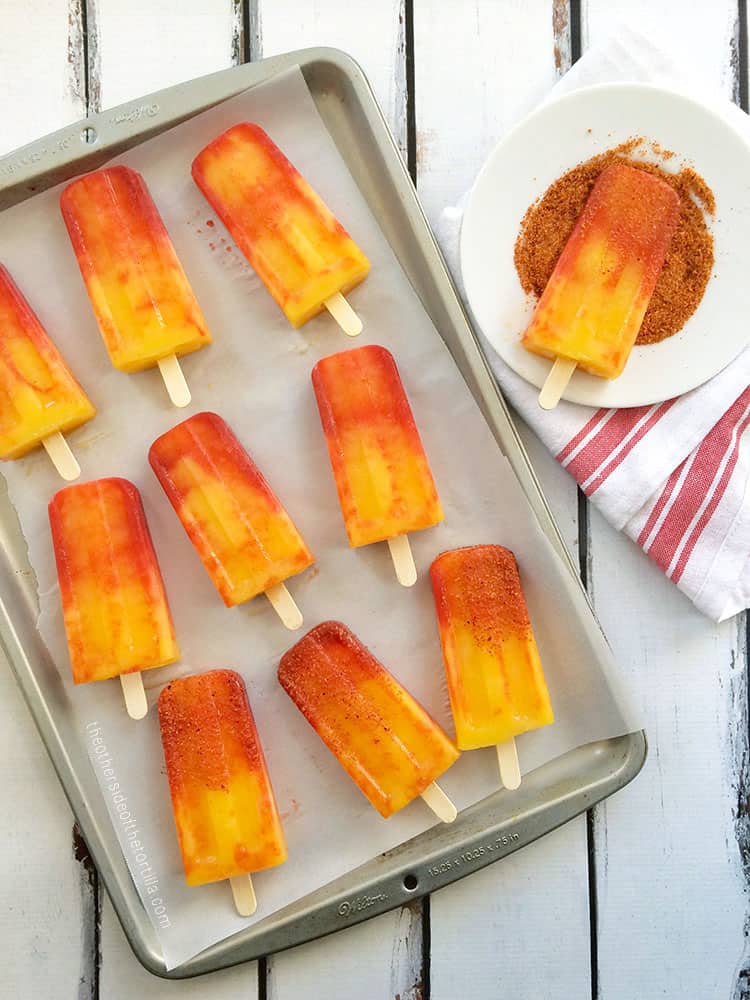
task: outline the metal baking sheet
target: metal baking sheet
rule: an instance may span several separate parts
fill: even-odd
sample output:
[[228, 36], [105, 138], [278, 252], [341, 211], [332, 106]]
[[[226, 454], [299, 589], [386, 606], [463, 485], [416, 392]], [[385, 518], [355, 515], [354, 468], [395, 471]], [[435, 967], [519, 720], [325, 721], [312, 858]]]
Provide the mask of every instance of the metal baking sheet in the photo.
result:
[[[191, 977], [281, 950], [372, 917], [465, 876], [535, 840], [627, 784], [639, 771], [647, 755], [644, 732], [583, 746], [532, 772], [512, 796], [502, 791], [466, 810], [452, 826], [441, 824], [167, 972], [153, 928], [137, 896], [87, 756], [69, 717], [59, 675], [36, 629], [37, 597], [23, 539], [7, 495], [0, 496], [0, 639], [133, 950], [147, 970], [168, 978]], [[569, 584], [579, 615], [579, 625], [595, 656], [609, 657], [608, 647], [442, 259], [405, 168], [363, 72], [348, 55], [333, 49], [314, 47], [214, 74], [145, 97], [72, 125], [0, 159], [0, 211], [44, 189], [89, 169], [151, 136], [296, 64], [300, 67], [320, 113], [363, 194], [474, 395], [500, 447], [509, 460], [545, 533], [570, 571]]]

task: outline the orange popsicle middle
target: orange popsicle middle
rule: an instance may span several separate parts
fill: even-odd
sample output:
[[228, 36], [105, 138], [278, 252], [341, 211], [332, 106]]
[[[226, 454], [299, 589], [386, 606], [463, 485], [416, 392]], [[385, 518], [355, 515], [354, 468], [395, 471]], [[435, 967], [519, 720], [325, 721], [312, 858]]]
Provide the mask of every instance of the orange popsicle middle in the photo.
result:
[[172, 355], [180, 356], [197, 350], [212, 342], [205, 320], [156, 206], [141, 174], [125, 166], [113, 166], [78, 178], [64, 189], [60, 201], [62, 213], [100, 330], [114, 367], [126, 372], [134, 372], [153, 366]]
[[501, 744], [529, 730], [552, 723], [554, 718], [547, 688], [528, 613], [515, 558], [511, 551], [499, 545], [479, 545], [445, 552], [434, 560], [430, 571], [458, 747], [467, 750]]
[[435, 525], [443, 520], [443, 513], [425, 452], [393, 357], [384, 347], [371, 345], [335, 354], [319, 361], [313, 369], [312, 380], [350, 545], [355, 547], [385, 540]]
[[192, 167], [193, 178], [218, 215], [245, 256], [294, 327], [299, 327], [324, 309], [327, 300], [339, 293], [346, 293], [365, 278], [371, 268], [368, 259], [320, 198], [259, 125], [245, 122], [233, 126], [210, 143], [196, 158]]
[[0, 459], [17, 459], [36, 447], [47, 437], [56, 432], [67, 433], [93, 418], [96, 412], [36, 315], [5, 268], [0, 264]]
[[159, 698], [159, 720], [174, 814], [187, 884], [193, 886], [226, 879], [282, 864], [287, 858], [286, 844], [268, 772], [242, 678], [234, 671], [223, 669], [177, 679], [165, 687]]
[[289, 516], [225, 421], [215, 413], [203, 412], [183, 421], [155, 441], [149, 450], [149, 460], [162, 486], [226, 606], [232, 607], [272, 588], [311, 565], [314, 558]]
[[622, 373], [639, 331], [680, 216], [679, 196], [669, 184], [646, 171], [618, 163], [604, 170], [597, 180], [540, 299], [521, 343], [527, 350], [545, 357], [567, 359], [596, 376], [613, 379]]
[[74, 683], [78, 684], [145, 670], [174, 662], [180, 655], [161, 574], [138, 491], [132, 483], [120, 478], [108, 478], [67, 487], [56, 493], [49, 505], [49, 516]]
[[338, 622], [328, 621], [316, 626], [281, 658], [278, 675], [280, 683], [311, 725], [373, 806], [386, 818], [415, 799], [456, 761], [458, 752], [450, 739], [422, 707], [397, 681], [347, 627]]

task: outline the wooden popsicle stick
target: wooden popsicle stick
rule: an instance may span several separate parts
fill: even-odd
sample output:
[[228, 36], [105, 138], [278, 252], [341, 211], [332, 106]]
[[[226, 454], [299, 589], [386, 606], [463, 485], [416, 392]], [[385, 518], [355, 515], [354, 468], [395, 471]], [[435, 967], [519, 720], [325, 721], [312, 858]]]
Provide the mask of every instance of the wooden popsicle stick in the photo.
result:
[[72, 481], [78, 478], [81, 472], [79, 464], [62, 433], [58, 431], [42, 439], [42, 444], [60, 476], [67, 481]]
[[554, 409], [558, 404], [577, 366], [576, 362], [566, 358], [557, 357], [540, 392], [538, 399], [539, 406], [546, 410]]
[[340, 293], [336, 293], [324, 302], [325, 307], [329, 312], [345, 334], [350, 337], [354, 337], [362, 333], [363, 325], [362, 321], [343, 295]]
[[271, 587], [265, 592], [266, 596], [284, 625], [291, 630], [298, 630], [303, 625], [303, 616], [292, 596], [283, 582]]
[[229, 880], [237, 913], [242, 916], [250, 916], [255, 913], [257, 906], [257, 901], [250, 874], [244, 874], [232, 877]]
[[388, 545], [398, 581], [402, 586], [411, 587], [417, 582], [417, 572], [407, 534], [402, 534], [388, 539]]
[[158, 366], [170, 399], [175, 406], [181, 408], [187, 406], [191, 401], [191, 393], [178, 359], [176, 355], [172, 354], [158, 360]]
[[134, 672], [119, 675], [127, 712], [132, 719], [137, 720], [144, 718], [148, 711], [148, 707], [141, 672]]
[[452, 801], [436, 782], [432, 782], [420, 795], [425, 802], [440, 820], [446, 823], [452, 823], [456, 819], [458, 812]]
[[496, 748], [501, 779], [504, 787], [508, 790], [516, 790], [520, 785], [522, 780], [521, 775], [515, 740], [513, 738], [503, 743], [497, 744]]

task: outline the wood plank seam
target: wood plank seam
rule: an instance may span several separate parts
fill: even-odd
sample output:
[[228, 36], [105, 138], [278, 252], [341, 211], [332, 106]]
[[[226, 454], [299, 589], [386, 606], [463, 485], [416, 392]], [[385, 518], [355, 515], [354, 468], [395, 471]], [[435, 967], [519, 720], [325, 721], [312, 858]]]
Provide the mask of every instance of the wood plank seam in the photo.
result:
[[[101, 963], [101, 890], [99, 874], [76, 823], [73, 828], [73, 853], [81, 868], [82, 963], [79, 990], [79, 1000], [98, 1000], [100, 989]], [[69, 16], [72, 25], [75, 15], [76, 25], [70, 28], [81, 48], [74, 61], [82, 68], [79, 83], [87, 117], [92, 112], [100, 110], [101, 98], [101, 82], [99, 52], [98, 21], [95, 0], [75, 0], [71, 4]]]
[[[581, 0], [553, 1], [553, 28], [555, 65], [559, 77], [564, 75], [582, 54]], [[596, 809], [589, 809], [586, 814], [586, 837], [589, 920], [591, 999], [596, 1000], [599, 994], [597, 933], [598, 927], [596, 861]], [[589, 590], [591, 550], [589, 524], [589, 501], [582, 489], [577, 487], [577, 518], [579, 571], [584, 587]]]
[[77, 824], [74, 824], [72, 831], [73, 857], [80, 866], [79, 879], [82, 924], [81, 945], [81, 965], [79, 975], [78, 1000], [100, 1000], [101, 930], [102, 904], [101, 887], [98, 872]]
[[[746, 886], [750, 887], [750, 649], [750, 614], [746, 611], [740, 618], [738, 629], [740, 640], [737, 644], [741, 650], [744, 644], [744, 667], [742, 696], [732, 697], [732, 703], [738, 705], [741, 724], [737, 725], [735, 740], [730, 737], [733, 754], [734, 771], [737, 776], [737, 792], [735, 822], [735, 830]], [[737, 0], [737, 14], [732, 35], [730, 58], [733, 75], [733, 99], [747, 113], [750, 109], [750, 97], [748, 93], [748, 39], [747, 0]], [[750, 932], [750, 911], [745, 916], [745, 949], [739, 963], [733, 994], [734, 1000], [750, 1000], [750, 960], [747, 943]]]

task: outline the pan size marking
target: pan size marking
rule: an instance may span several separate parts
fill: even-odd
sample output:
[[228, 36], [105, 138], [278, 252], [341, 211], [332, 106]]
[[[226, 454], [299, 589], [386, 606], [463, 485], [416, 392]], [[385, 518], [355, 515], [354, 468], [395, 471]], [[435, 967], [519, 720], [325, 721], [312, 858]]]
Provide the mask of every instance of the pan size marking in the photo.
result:
[[0, 176], [10, 176], [22, 169], [40, 162], [48, 157], [54, 156], [69, 149], [74, 139], [73, 135], [67, 135], [57, 139], [53, 144], [29, 152], [7, 163], [0, 163]]
[[449, 856], [442, 861], [428, 867], [428, 871], [431, 876], [437, 877], [449, 871], [455, 870], [467, 865], [469, 866], [483, 857], [490, 855], [496, 852], [501, 852], [505, 848], [517, 843], [521, 836], [517, 833], [507, 833], [499, 836], [489, 843], [468, 850], [459, 854]]

